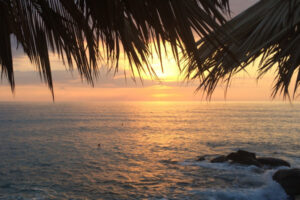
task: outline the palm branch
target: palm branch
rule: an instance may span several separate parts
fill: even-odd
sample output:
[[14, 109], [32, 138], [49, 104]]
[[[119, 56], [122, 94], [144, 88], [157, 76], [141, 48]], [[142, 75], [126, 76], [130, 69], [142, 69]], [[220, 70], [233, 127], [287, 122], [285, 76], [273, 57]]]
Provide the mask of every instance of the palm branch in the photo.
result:
[[[93, 84], [94, 77], [97, 77], [99, 60], [106, 59], [114, 63], [113, 68], [118, 71], [118, 63], [120, 56], [120, 52], [124, 51], [132, 68], [135, 67], [139, 73], [143, 70], [153, 71], [148, 61], [148, 57], [151, 52], [149, 46], [151, 42], [155, 44], [156, 50], [162, 60], [161, 53], [167, 42], [171, 45], [173, 53], [179, 64], [178, 48], [184, 50], [187, 55], [198, 55], [197, 47], [194, 38], [194, 32], [201, 37], [206, 35], [225, 22], [221, 11], [228, 11], [228, 0], [125, 0], [0, 0], [0, 58], [1, 72], [8, 80], [13, 91], [15, 86], [13, 68], [13, 59], [11, 41], [13, 37], [21, 47], [32, 63], [36, 64], [42, 78], [53, 92], [53, 87], [49, 57], [49, 50], [57, 54], [71, 70], [75, 64], [80, 73], [89, 83]], [[194, 56], [195, 62], [199, 63], [198, 57]]]
[[[222, 26], [222, 30], [228, 32], [228, 35], [221, 35], [218, 42], [212, 43], [210, 37], [206, 37], [198, 41], [198, 55], [201, 62], [201, 66], [193, 59], [188, 58], [186, 68], [188, 79], [200, 78], [200, 84], [198, 89], [203, 89], [210, 97], [217, 85], [223, 81], [229, 83], [233, 75], [245, 69], [252, 62], [257, 59], [260, 59], [259, 72], [258, 79], [273, 68], [276, 68], [275, 84], [273, 90], [272, 96], [275, 97], [279, 92], [285, 97], [289, 97], [289, 88], [291, 84], [293, 75], [296, 74], [296, 78], [293, 93], [295, 97], [300, 81], [300, 0], [262, 0], [232, 19]], [[218, 33], [211, 33], [212, 37]], [[231, 52], [235, 56], [230, 56]]]

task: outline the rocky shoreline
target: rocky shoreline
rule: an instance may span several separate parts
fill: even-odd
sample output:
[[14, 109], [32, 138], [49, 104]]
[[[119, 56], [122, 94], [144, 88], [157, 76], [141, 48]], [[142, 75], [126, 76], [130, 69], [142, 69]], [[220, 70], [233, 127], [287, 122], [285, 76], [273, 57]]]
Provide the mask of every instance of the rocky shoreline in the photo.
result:
[[[228, 155], [221, 155], [210, 159], [210, 162], [215, 163], [222, 163], [226, 162], [232, 164], [239, 164], [248, 166], [253, 165], [260, 168], [265, 169], [273, 169], [279, 167], [288, 167], [288, 169], [280, 169], [276, 171], [272, 177], [274, 181], [278, 182], [289, 196], [291, 200], [295, 199], [299, 199], [300, 193], [300, 168], [291, 168], [290, 163], [282, 159], [270, 157], [257, 157], [255, 153], [242, 150], [237, 150], [239, 151], [229, 153]], [[202, 161], [206, 160], [206, 156], [200, 156], [196, 161]]]

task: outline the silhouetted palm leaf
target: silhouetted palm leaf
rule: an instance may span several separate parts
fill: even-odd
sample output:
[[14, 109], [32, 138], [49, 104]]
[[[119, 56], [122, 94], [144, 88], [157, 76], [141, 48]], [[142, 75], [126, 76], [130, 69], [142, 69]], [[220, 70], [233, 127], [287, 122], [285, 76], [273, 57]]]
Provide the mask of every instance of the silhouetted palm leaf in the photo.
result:
[[[1, 73], [7, 76], [13, 90], [14, 84], [13, 66], [11, 48], [11, 36], [15, 37], [18, 43], [23, 47], [24, 51], [32, 62], [36, 64], [42, 77], [53, 92], [53, 87], [48, 49], [58, 54], [66, 62], [71, 69], [75, 63], [82, 76], [86, 78], [89, 83], [93, 84], [93, 79], [97, 74], [97, 61], [101, 58], [105, 58], [115, 63], [114, 67], [117, 71], [120, 53], [123, 49], [132, 67], [135, 66], [139, 72], [146, 66], [151, 73], [152, 67], [148, 65], [148, 58], [150, 51], [149, 45], [152, 41], [156, 46], [156, 51], [161, 55], [161, 41], [164, 46], [168, 41], [179, 64], [178, 47], [184, 49], [188, 55], [198, 55], [194, 38], [193, 31], [200, 36], [204, 36], [219, 25], [225, 22], [220, 10], [228, 11], [228, 0], [107, 0], [0, 0], [0, 57]], [[98, 49], [102, 46], [106, 55]], [[194, 56], [196, 63], [199, 57]]]
[[[224, 80], [228, 83], [233, 75], [242, 70], [250, 63], [261, 56], [261, 60], [259, 68], [259, 78], [272, 68], [277, 67], [277, 72], [276, 81], [273, 92], [273, 97], [279, 92], [285, 96], [289, 96], [289, 88], [293, 74], [297, 72], [297, 76], [294, 89], [294, 95], [296, 94], [296, 90], [300, 83], [300, 0], [262, 0], [226, 23], [222, 28], [229, 33], [230, 37], [223, 35], [219, 38], [219, 42], [212, 43], [209, 37], [204, 38], [198, 42], [199, 47], [198, 54], [202, 64], [200, 65], [193, 59], [188, 58], [187, 70], [188, 72], [187, 78], [200, 78], [200, 85], [198, 89], [203, 89], [210, 96], [219, 82]], [[228, 52], [233, 53], [235, 56], [230, 56]], [[214, 33], [210, 34], [213, 38]]]

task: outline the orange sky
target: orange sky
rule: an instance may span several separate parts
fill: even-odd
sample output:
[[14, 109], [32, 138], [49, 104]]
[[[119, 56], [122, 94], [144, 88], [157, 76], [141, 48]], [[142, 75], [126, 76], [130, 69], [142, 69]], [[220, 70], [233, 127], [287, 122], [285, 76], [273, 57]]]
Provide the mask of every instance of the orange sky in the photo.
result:
[[[125, 68], [127, 75], [126, 80], [123, 73], [124, 68], [120, 67], [120, 72], [113, 77], [113, 73], [108, 73], [104, 66], [100, 71], [100, 76], [95, 82], [94, 88], [87, 84], [84, 80], [82, 81], [76, 70], [71, 73], [65, 70], [63, 64], [54, 56], [52, 56], [53, 75], [55, 96], [56, 101], [115, 101], [185, 101], [206, 100], [205, 95], [203, 96], [201, 91], [194, 93], [198, 85], [197, 80], [190, 82], [183, 82], [177, 66], [172, 58], [164, 58], [164, 72], [161, 71], [159, 60], [154, 58], [152, 65], [160, 79], [158, 80], [153, 80], [148, 76], [142, 74], [143, 82], [137, 78], [137, 82], [132, 81], [130, 77], [130, 72]], [[31, 65], [26, 56], [21, 56], [15, 57], [14, 62], [15, 66], [16, 90], [13, 96], [9, 86], [4, 80], [0, 88], [0, 97], [1, 101], [52, 101], [51, 94], [46, 85], [40, 81], [38, 73], [31, 70], [35, 67]], [[244, 101], [271, 100], [270, 95], [271, 95], [272, 75], [268, 75], [263, 79], [257, 82], [256, 77], [255, 65], [249, 67], [248, 74], [244, 72], [239, 74], [233, 78], [232, 83], [227, 93], [226, 100]], [[225, 86], [219, 85], [214, 94], [211, 100], [225, 100], [224, 93]]]
[[[197, 81], [187, 83], [182, 81], [183, 76], [180, 76], [178, 68], [170, 52], [168, 57], [164, 55], [164, 72], [162, 72], [158, 57], [154, 55], [151, 65], [155, 70], [161, 80], [153, 80], [148, 76], [142, 74], [143, 84], [138, 80], [136, 84], [131, 80], [127, 62], [120, 62], [120, 71], [115, 77], [111, 73], [107, 74], [107, 69], [103, 66], [100, 76], [96, 82], [94, 88], [86, 84], [75, 71], [72, 73], [66, 71], [62, 63], [55, 55], [51, 55], [51, 59], [55, 93], [55, 101], [101, 101], [99, 100], [111, 101], [184, 101], [205, 100], [201, 92], [195, 93], [198, 84]], [[10, 88], [5, 80], [3, 80], [0, 89], [0, 101], [45, 101], [52, 102], [51, 94], [44, 83], [41, 83], [39, 76], [34, 67], [29, 61], [27, 57], [20, 51], [14, 51], [14, 62], [16, 85], [16, 89], [15, 94], [12, 94]], [[248, 68], [248, 75], [244, 72], [234, 77], [231, 85], [227, 93], [226, 100], [243, 101], [248, 101], [271, 100], [270, 96], [272, 87], [273, 75], [269, 74], [263, 79], [257, 82], [256, 77], [256, 64]], [[238, 13], [256, 1], [257, 0], [247, 0], [243, 1], [235, 0], [231, 0], [231, 6], [234, 14]], [[220, 85], [216, 90], [211, 100], [225, 100], [224, 95], [224, 86]], [[124, 78], [124, 69], [127, 73], [127, 79]]]

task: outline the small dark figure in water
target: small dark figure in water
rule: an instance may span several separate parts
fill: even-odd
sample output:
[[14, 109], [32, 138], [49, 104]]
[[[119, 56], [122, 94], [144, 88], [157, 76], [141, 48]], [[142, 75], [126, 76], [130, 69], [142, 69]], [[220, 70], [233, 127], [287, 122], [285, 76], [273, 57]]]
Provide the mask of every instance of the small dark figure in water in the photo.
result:
[[97, 146], [99, 147], [97, 148], [101, 148], [100, 142]]

